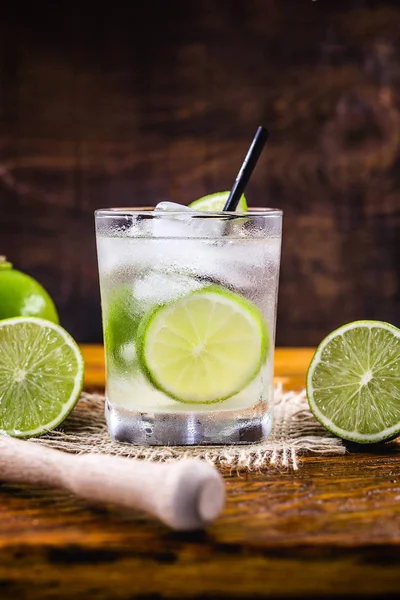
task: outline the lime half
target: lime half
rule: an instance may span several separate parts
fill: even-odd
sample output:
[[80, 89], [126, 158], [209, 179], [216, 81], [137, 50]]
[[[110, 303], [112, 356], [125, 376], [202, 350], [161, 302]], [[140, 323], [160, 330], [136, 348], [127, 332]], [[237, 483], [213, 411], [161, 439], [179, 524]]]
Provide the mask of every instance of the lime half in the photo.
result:
[[180, 402], [197, 403], [211, 403], [224, 400], [236, 394], [255, 378], [266, 358], [269, 344], [268, 330], [260, 311], [255, 305], [242, 297], [218, 286], [210, 286], [158, 308], [142, 321], [138, 333], [139, 357], [144, 371], [153, 384], [169, 396]]
[[400, 330], [386, 323], [375, 321], [356, 321], [337, 329], [324, 339], [317, 349], [309, 367], [307, 375], [307, 395], [310, 408], [316, 418], [330, 431], [341, 438], [360, 443], [375, 443], [395, 437], [400, 433]]
[[61, 327], [48, 321], [32, 317], [19, 317], [0, 321], [0, 432], [14, 437], [28, 437], [40, 435], [56, 427], [64, 420], [74, 407], [79, 398], [83, 383], [84, 363], [80, 350], [71, 336]]
[[[198, 199], [189, 204], [189, 208], [207, 212], [222, 212], [230, 193], [228, 190], [227, 192], [220, 192], [205, 196]], [[235, 212], [247, 212], [248, 208], [246, 199], [243, 194], [240, 199], [237, 207]]]

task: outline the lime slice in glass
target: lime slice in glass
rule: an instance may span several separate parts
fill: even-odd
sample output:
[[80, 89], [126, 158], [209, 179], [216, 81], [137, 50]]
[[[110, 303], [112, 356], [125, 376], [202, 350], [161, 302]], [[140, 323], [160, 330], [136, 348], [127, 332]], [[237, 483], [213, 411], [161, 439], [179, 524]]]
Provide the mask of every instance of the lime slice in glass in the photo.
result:
[[82, 389], [84, 372], [84, 362], [79, 348], [71, 336], [61, 327], [51, 322], [33, 317], [20, 317], [0, 321], [0, 432], [15, 437], [26, 437], [37, 436], [53, 429], [63, 422], [78, 401]]
[[[229, 196], [230, 192], [226, 191], [227, 192], [220, 192], [205, 196], [198, 199], [189, 204], [189, 208], [207, 212], [221, 212]], [[235, 212], [247, 212], [248, 208], [246, 199], [243, 194], [240, 199], [237, 207]]]
[[360, 443], [375, 443], [396, 437], [400, 430], [400, 330], [386, 323], [375, 321], [356, 321], [339, 328], [326, 337], [319, 346], [310, 364], [307, 375], [307, 395], [310, 408], [316, 418], [330, 431], [341, 438]]
[[179, 402], [196, 403], [210, 403], [222, 401], [236, 394], [254, 379], [266, 358], [269, 345], [269, 337], [267, 327], [259, 310], [255, 305], [242, 297], [219, 286], [209, 286], [156, 309], [141, 322], [138, 333], [138, 354], [143, 369], [154, 386]]

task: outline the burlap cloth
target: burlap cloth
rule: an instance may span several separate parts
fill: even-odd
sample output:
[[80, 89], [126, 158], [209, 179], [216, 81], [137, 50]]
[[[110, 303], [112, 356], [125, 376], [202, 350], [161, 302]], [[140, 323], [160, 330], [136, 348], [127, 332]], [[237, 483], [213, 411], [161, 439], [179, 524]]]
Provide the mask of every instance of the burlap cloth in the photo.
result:
[[276, 387], [275, 394], [274, 426], [271, 433], [265, 442], [250, 445], [177, 447], [136, 446], [116, 443], [111, 440], [107, 431], [104, 414], [104, 395], [83, 393], [75, 409], [60, 428], [32, 441], [54, 448], [73, 453], [102, 453], [137, 458], [150, 461], [168, 461], [189, 457], [201, 457], [221, 469], [249, 471], [258, 471], [272, 466], [289, 469], [298, 470], [300, 456], [308, 454], [323, 455], [337, 455], [346, 453], [342, 441], [328, 433], [315, 419], [309, 410], [304, 392], [283, 392], [282, 387]]

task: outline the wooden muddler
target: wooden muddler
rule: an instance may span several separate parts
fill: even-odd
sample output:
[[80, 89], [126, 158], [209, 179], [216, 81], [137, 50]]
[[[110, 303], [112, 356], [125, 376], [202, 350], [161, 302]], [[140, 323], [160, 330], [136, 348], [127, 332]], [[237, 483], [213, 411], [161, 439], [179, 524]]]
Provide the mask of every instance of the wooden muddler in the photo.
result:
[[139, 460], [99, 454], [74, 455], [47, 448], [33, 442], [24, 441], [0, 435], [0, 481], [49, 486], [64, 488], [92, 503], [114, 503], [130, 509], [140, 509], [156, 517], [175, 530], [193, 530], [201, 528], [218, 516], [224, 507], [225, 495], [223, 479], [215, 468], [199, 459], [187, 459], [167, 464], [144, 462]]

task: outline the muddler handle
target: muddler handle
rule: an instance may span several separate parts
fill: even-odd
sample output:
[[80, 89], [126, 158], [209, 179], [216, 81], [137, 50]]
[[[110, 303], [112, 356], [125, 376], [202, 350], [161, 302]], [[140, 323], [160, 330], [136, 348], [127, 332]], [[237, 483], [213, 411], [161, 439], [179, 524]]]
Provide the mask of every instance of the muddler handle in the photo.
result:
[[225, 496], [223, 479], [215, 468], [199, 459], [186, 459], [168, 464], [144, 462], [139, 460], [99, 454], [88, 454], [74, 455], [43, 447], [35, 443], [0, 435], [0, 481], [60, 487], [66, 489], [91, 502], [114, 503], [130, 509], [141, 509], [157, 517], [166, 524], [176, 530], [193, 530], [202, 528], [220, 514], [224, 506]]

